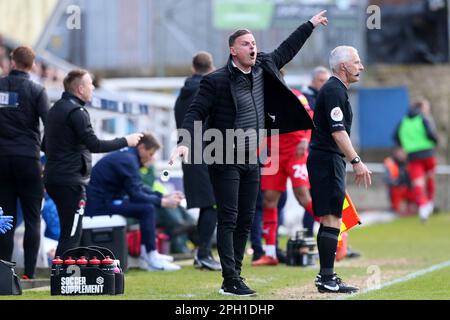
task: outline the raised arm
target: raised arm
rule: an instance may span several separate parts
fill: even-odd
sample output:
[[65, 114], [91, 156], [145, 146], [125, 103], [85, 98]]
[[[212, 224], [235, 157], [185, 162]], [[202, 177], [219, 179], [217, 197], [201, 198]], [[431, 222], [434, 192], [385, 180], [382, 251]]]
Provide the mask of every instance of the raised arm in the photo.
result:
[[327, 10], [323, 10], [318, 14], [313, 17], [307, 22], [303, 24], [298, 28], [284, 41], [281, 44], [277, 49], [270, 54], [277, 67], [280, 69], [289, 62], [293, 59], [303, 46], [306, 41], [312, 33], [314, 28], [320, 24], [327, 25], [328, 19], [324, 16]]

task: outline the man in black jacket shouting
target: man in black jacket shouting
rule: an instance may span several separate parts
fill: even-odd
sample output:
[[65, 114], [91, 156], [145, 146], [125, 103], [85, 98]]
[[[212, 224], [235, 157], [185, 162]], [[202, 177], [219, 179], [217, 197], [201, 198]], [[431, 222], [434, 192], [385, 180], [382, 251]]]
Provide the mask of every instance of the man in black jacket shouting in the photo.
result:
[[99, 140], [93, 130], [85, 104], [91, 101], [94, 88], [90, 74], [85, 70], [74, 70], [69, 73], [64, 80], [64, 92], [61, 99], [55, 103], [48, 113], [44, 145], [47, 161], [44, 172], [44, 182], [47, 190], [57, 207], [61, 228], [60, 238], [56, 252], [56, 256], [60, 256], [66, 251], [80, 245], [82, 219], [86, 202], [85, 187], [89, 180], [92, 164], [91, 152], [98, 153], [104, 153], [120, 149], [128, 146], [133, 147], [137, 145], [143, 134], [139, 133], [132, 134], [125, 137], [112, 140]]
[[[233, 136], [232, 142], [228, 140], [225, 149], [215, 148], [213, 161], [205, 158], [209, 146], [205, 149], [204, 160], [208, 165], [218, 209], [217, 245], [222, 267], [223, 283], [219, 293], [226, 295], [251, 296], [257, 293], [248, 287], [241, 276], [242, 261], [255, 210], [258, 191], [260, 170], [259, 163], [254, 157], [258, 146], [260, 129], [279, 129], [278, 134], [313, 128], [312, 120], [297, 98], [284, 83], [279, 70], [294, 58], [316, 26], [320, 24], [326, 25], [328, 21], [324, 15], [326, 11], [322, 11], [291, 34], [276, 50], [269, 54], [257, 52], [256, 42], [251, 32], [247, 30], [238, 30], [229, 37], [230, 59], [226, 66], [204, 77], [197, 95], [187, 112], [182, 127], [187, 132], [179, 133], [183, 139], [172, 156], [170, 164], [179, 156], [187, 161], [190, 147], [189, 138], [193, 137], [197, 121], [205, 121], [206, 117], [209, 130], [204, 137], [214, 135], [215, 140], [211, 144], [216, 146], [227, 137]], [[200, 142], [194, 140], [194, 145]], [[221, 137], [216, 135], [221, 132]]]

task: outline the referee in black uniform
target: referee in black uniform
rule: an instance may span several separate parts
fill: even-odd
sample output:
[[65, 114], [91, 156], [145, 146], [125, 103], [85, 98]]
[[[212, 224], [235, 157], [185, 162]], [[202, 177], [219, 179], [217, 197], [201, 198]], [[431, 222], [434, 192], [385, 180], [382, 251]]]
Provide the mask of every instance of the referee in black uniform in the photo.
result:
[[360, 74], [364, 69], [356, 49], [348, 46], [339, 46], [330, 53], [330, 65], [333, 75], [319, 92], [314, 117], [314, 121], [316, 126], [313, 130], [310, 148], [310, 153], [307, 164], [311, 186], [311, 193], [315, 215], [321, 217], [321, 225], [317, 237], [317, 241], [320, 260], [320, 272], [316, 279], [316, 285], [319, 292], [352, 293], [358, 291], [356, 287], [345, 284], [334, 272], [334, 263], [341, 223], [342, 211], [345, 194], [346, 159], [352, 164], [358, 186], [363, 183], [366, 187], [371, 184], [371, 173], [353, 148], [350, 138], [353, 113], [348, 98], [347, 91], [351, 83], [359, 81]]
[[32, 81], [29, 74], [34, 64], [36, 53], [29, 47], [22, 46], [15, 49], [11, 54], [12, 64], [12, 70], [7, 77], [0, 79], [0, 205], [6, 213], [14, 216], [14, 227], [13, 231], [0, 236], [0, 259], [11, 261], [14, 244], [14, 232], [16, 221], [18, 199], [21, 204], [25, 226], [25, 230], [23, 246], [24, 252], [24, 279], [30, 279], [34, 277], [35, 270], [40, 243], [41, 207], [44, 194], [44, 189], [42, 181], [42, 169], [40, 161], [40, 155], [41, 137], [39, 119], [45, 124], [49, 107], [49, 101], [44, 87]]

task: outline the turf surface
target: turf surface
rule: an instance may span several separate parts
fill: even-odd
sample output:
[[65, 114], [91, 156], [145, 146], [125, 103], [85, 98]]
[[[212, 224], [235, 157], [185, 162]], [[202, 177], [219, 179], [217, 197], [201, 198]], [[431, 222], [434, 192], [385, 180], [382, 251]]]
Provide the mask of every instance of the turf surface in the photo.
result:
[[[425, 224], [421, 224], [417, 217], [400, 218], [388, 224], [358, 227], [350, 231], [349, 241], [352, 247], [362, 253], [361, 258], [344, 260], [335, 265], [337, 273], [347, 282], [358, 285], [363, 291], [405, 276], [413, 272], [450, 260], [450, 214], [439, 214], [434, 216]], [[126, 273], [126, 283], [125, 296], [77, 297], [51, 297], [48, 288], [37, 291], [25, 291], [23, 295], [18, 297], [0, 297], [0, 299], [49, 300], [96, 300], [100, 299], [115, 300], [223, 300], [243, 298], [225, 297], [218, 294], [222, 279], [220, 273], [195, 270], [189, 262], [182, 270], [174, 272], [151, 272], [132, 270]], [[250, 299], [300, 300], [317, 299], [341, 299], [343, 295], [324, 295], [318, 294], [313, 284], [319, 266], [304, 268], [281, 265], [274, 267], [250, 267], [250, 256], [245, 257], [243, 275], [250, 287], [258, 291], [258, 296]], [[343, 297], [354, 299], [434, 299], [450, 299], [450, 268], [444, 268], [410, 280], [367, 293]], [[285, 247], [286, 239], [282, 239], [282, 246]]]

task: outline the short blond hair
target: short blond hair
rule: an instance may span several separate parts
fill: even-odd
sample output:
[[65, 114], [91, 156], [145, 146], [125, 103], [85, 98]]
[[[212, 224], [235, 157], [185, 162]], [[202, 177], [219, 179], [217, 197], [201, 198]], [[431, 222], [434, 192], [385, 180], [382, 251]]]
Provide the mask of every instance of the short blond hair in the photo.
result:
[[81, 80], [85, 75], [90, 73], [86, 70], [82, 69], [76, 69], [78, 70], [73, 70], [68, 73], [63, 82], [65, 91], [73, 93], [76, 91], [76, 87], [79, 86]]

